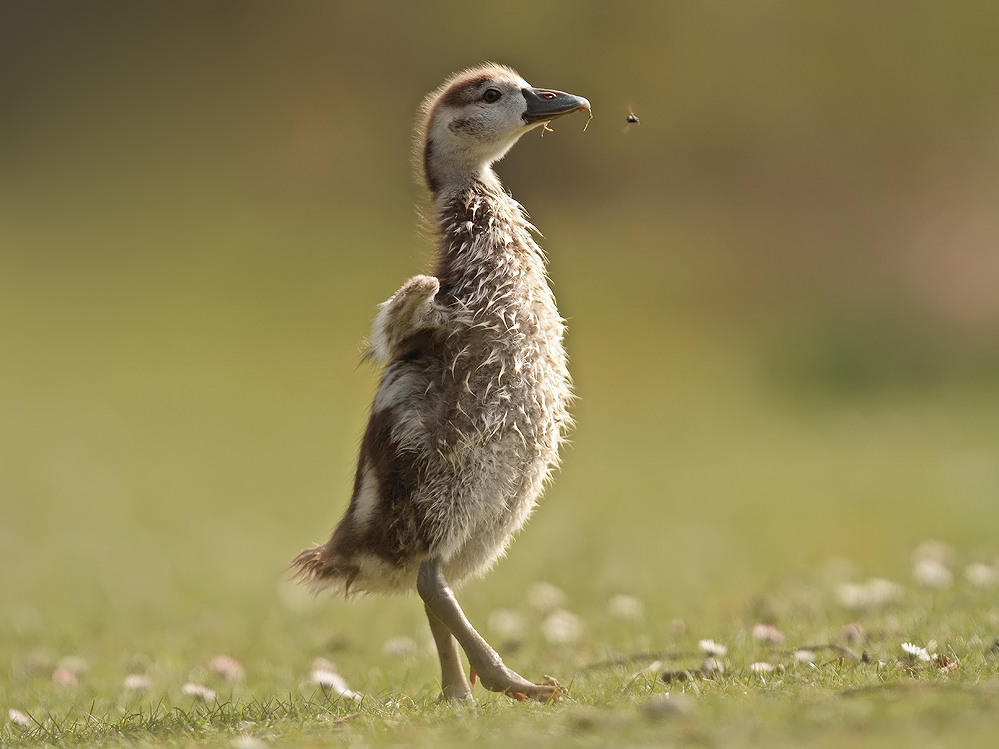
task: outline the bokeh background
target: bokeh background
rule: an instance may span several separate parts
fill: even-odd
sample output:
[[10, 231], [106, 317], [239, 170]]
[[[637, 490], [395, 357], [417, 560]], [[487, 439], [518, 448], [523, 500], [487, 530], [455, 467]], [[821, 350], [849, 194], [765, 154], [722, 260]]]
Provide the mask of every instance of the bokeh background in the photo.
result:
[[9, 642], [81, 649], [101, 635], [139, 650], [192, 641], [245, 652], [266, 639], [287, 639], [308, 658], [333, 628], [363, 647], [367, 631], [423, 630], [422, 612], [413, 600], [308, 603], [282, 583], [286, 563], [306, 544], [324, 539], [347, 502], [357, 445], [378, 373], [356, 363], [377, 304], [428, 263], [432, 253], [416, 209], [424, 197], [410, 170], [411, 128], [421, 98], [451, 72], [488, 59], [513, 65], [531, 82], [588, 96], [596, 117], [563, 119], [545, 137], [527, 136], [497, 169], [544, 233], [578, 387], [577, 426], [560, 476], [507, 560], [464, 592], [473, 621], [543, 578], [563, 588], [585, 620], [614, 592], [638, 595], [661, 621], [749, 603], [756, 595], [831, 566], [843, 574], [906, 577], [911, 549], [925, 538], [940, 538], [968, 557], [995, 558], [999, 526], [999, 6], [989, 2], [504, 2], [501, 7], [473, 3], [301, 2], [43, 3], [0, 4], [0, 610]]

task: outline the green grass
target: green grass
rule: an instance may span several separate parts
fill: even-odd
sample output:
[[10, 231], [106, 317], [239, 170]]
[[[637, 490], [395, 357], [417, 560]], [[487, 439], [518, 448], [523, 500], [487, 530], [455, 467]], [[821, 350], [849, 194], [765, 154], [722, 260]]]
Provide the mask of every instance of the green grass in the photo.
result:
[[[302, 547], [325, 536], [346, 503], [357, 443], [377, 375], [354, 364], [376, 303], [419, 267], [410, 227], [335, 215], [242, 212], [190, 219], [185, 228], [82, 224], [73, 234], [110, 237], [107, 249], [95, 240], [82, 258], [64, 251], [65, 237], [30, 214], [4, 227], [7, 245], [21, 250], [1, 258], [0, 461], [0, 745], [246, 745], [250, 736], [271, 745], [599, 745], [826, 746], [993, 745], [999, 682], [997, 587], [976, 587], [963, 578], [969, 563], [997, 564], [999, 515], [999, 411], [993, 370], [978, 358], [953, 356], [916, 324], [895, 352], [895, 327], [872, 312], [830, 327], [799, 311], [793, 335], [757, 316], [726, 312], [726, 291], [690, 291], [671, 278], [711, 279], [698, 251], [660, 255], [635, 247], [608, 267], [601, 254], [622, 224], [616, 209], [587, 219], [570, 209], [545, 216], [557, 290], [571, 325], [569, 344], [580, 398], [564, 468], [510, 554], [484, 581], [470, 581], [458, 594], [470, 618], [500, 649], [511, 667], [536, 680], [550, 673], [570, 688], [560, 705], [519, 704], [479, 692], [475, 709], [436, 705], [437, 667], [417, 597], [316, 602], [284, 581], [285, 565]], [[557, 585], [583, 628], [578, 642], [551, 643], [527, 593], [540, 580]], [[912, 554], [921, 542], [936, 538], [951, 546], [952, 585], [927, 589], [912, 578]], [[898, 598], [866, 609], [844, 607], [839, 586], [874, 578], [896, 581]], [[698, 668], [702, 638], [726, 644], [725, 672], [708, 679], [662, 680], [662, 672]], [[363, 701], [332, 700], [309, 679], [316, 658], [330, 659]], [[848, 645], [863, 660], [821, 648], [814, 666], [796, 661], [793, 648], [838, 643], [854, 621], [870, 640]], [[958, 664], [952, 671], [909, 663], [900, 645], [928, 645]], [[520, 613], [527, 625], [520, 642], [511, 644], [488, 624], [500, 608]], [[607, 601], [621, 593], [641, 600], [645, 614], [629, 621], [611, 616]], [[219, 653], [238, 659], [246, 676], [230, 683], [209, 667]], [[52, 680], [66, 657], [86, 662], [74, 686]], [[667, 221], [659, 228], [666, 247], [683, 248], [689, 228]], [[772, 647], [751, 638], [760, 621], [778, 626], [786, 642]], [[216, 699], [200, 700], [182, 692], [188, 682], [212, 688]], [[123, 686], [130, 673], [148, 676], [148, 690], [136, 693]], [[920, 367], [919, 377], [904, 376], [910, 352], [925, 350]], [[402, 636], [414, 643], [410, 653], [386, 653], [385, 644]], [[366, 237], [344, 235], [357, 221], [375, 229]], [[29, 717], [26, 727], [7, 719], [11, 708]], [[760, 660], [778, 667], [766, 675], [750, 670]], [[345, 260], [347, 246], [369, 254]]]
[[[962, 746], [989, 746], [996, 727], [995, 701], [999, 694], [999, 648], [988, 639], [996, 628], [993, 594], [959, 582], [953, 588], [933, 592], [908, 588], [900, 601], [870, 612], [845, 613], [822, 587], [808, 584], [776, 594], [770, 606], [782, 608], [783, 644], [762, 643], [751, 636], [752, 610], [700, 621], [614, 620], [601, 607], [583, 604], [577, 609], [588, 625], [582, 642], [571, 647], [547, 645], [532, 629], [509, 657], [510, 663], [538, 665], [557, 672], [569, 686], [569, 698], [559, 705], [521, 704], [481, 692], [476, 708], [436, 704], [433, 656], [422, 646], [404, 657], [379, 654], [379, 637], [399, 629], [399, 621], [386, 622], [382, 614], [405, 604], [362, 603], [365, 624], [346, 639], [322, 646], [337, 652], [340, 669], [365, 696], [359, 701], [332, 698], [309, 682], [299, 643], [330, 627], [330, 607], [281, 624], [293, 642], [269, 637], [245, 653], [246, 680], [231, 682], [210, 671], [189, 637], [177, 632], [178, 641], [129, 664], [115, 663], [115, 652], [87, 652], [92, 664], [75, 688], [51, 684], [52, 662], [38, 652], [18, 656], [4, 692], [5, 704], [21, 706], [31, 717], [27, 727], [8, 723], [0, 730], [3, 745], [226, 745], [249, 736], [265, 742], [295, 745], [357, 744], [374, 745], [424, 744], [500, 746], [510, 741], [565, 745], [666, 745], [691, 743], [730, 746], [840, 746], [847, 742], [873, 746], [927, 745], [960, 737]], [[724, 674], [682, 679], [683, 669], [695, 669], [703, 657], [696, 642], [706, 634], [728, 645]], [[905, 638], [923, 642], [933, 636], [953, 667], [948, 670], [907, 657], [899, 645]], [[121, 686], [124, 673], [139, 669], [151, 677], [149, 692], [131, 694]], [[182, 696], [180, 686], [192, 677], [218, 691], [215, 701]], [[855, 618], [864, 622], [868, 640], [844, 642], [838, 623]], [[795, 659], [792, 648], [838, 644], [842, 649], [819, 649], [811, 664]], [[763, 660], [775, 666], [773, 673], [756, 673], [749, 665]]]

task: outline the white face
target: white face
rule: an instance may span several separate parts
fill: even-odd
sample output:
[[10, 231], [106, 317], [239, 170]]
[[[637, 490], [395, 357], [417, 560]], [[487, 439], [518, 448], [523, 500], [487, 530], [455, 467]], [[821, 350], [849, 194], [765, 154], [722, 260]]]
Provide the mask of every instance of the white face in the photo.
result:
[[434, 192], [449, 184], [456, 184], [483, 174], [491, 164], [502, 157], [524, 133], [555, 117], [589, 106], [587, 100], [558, 92], [534, 89], [514, 71], [501, 66], [486, 66], [457, 76], [428, 97], [425, 107], [427, 120], [425, 125], [423, 147], [424, 166], [428, 183]]
[[524, 119], [527, 109], [527, 102], [522, 92], [531, 86], [517, 75], [498, 76], [492, 75], [477, 78], [467, 82], [458, 82], [445, 90], [433, 112], [427, 135], [437, 160], [446, 160], [453, 167], [463, 167], [477, 171], [503, 157], [522, 134], [541, 123], [529, 123]]

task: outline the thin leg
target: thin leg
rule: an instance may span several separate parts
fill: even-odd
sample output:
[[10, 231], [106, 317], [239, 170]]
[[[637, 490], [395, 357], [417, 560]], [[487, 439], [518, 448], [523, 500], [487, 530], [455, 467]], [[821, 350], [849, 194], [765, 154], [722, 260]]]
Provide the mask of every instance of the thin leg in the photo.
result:
[[[564, 691], [556, 684], [534, 684], [506, 667], [501, 658], [476, 631], [466, 618], [442, 573], [440, 560], [432, 559], [422, 564], [419, 570], [417, 588], [431, 617], [433, 629], [433, 616], [437, 618], [458, 642], [468, 658], [471, 669], [478, 675], [484, 687], [491, 691], [501, 692], [519, 699], [531, 698], [540, 701], [559, 699]], [[444, 667], [442, 655], [442, 672]]]
[[465, 676], [460, 659], [458, 643], [449, 630], [427, 605], [426, 613], [439, 655], [441, 671], [442, 699], [456, 701], [473, 700], [471, 689]]

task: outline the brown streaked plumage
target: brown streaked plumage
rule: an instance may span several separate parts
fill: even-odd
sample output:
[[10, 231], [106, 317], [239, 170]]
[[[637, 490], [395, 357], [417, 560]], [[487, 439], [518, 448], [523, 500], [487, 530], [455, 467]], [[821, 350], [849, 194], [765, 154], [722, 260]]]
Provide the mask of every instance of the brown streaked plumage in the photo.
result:
[[509, 669], [464, 617], [449, 585], [488, 570], [526, 520], [558, 460], [558, 451], [568, 425], [571, 390], [563, 344], [564, 324], [547, 281], [545, 258], [520, 205], [505, 191], [491, 167], [525, 132], [555, 117], [589, 107], [587, 100], [557, 91], [534, 89], [510, 68], [489, 64], [453, 76], [425, 100], [417, 136], [418, 156], [433, 205], [439, 255], [434, 276], [412, 277], [380, 308], [373, 325], [369, 357], [385, 365], [361, 447], [352, 497], [345, 515], [327, 543], [304, 551], [292, 562], [296, 575], [314, 587], [344, 592], [419, 590], [440, 656], [443, 698], [472, 699], [459, 657], [459, 644], [486, 689], [539, 700], [557, 698], [562, 690], [555, 683], [534, 684]]

